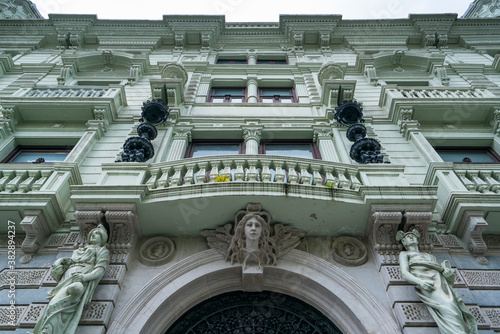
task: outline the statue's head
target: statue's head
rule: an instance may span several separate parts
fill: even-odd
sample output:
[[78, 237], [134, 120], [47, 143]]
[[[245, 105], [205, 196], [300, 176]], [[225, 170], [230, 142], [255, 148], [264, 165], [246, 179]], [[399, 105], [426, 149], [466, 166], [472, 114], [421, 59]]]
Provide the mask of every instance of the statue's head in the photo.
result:
[[401, 242], [405, 248], [406, 248], [408, 244], [414, 243], [418, 244], [418, 238], [420, 237], [420, 233], [416, 229], [412, 229], [414, 230], [408, 232], [398, 231], [396, 235], [396, 241], [401, 241]]
[[250, 240], [254, 239], [263, 240], [268, 240], [270, 235], [270, 228], [268, 223], [259, 215], [255, 213], [249, 213], [244, 216], [238, 223], [235, 230], [235, 238], [239, 238], [241, 240]]
[[102, 224], [99, 224], [98, 226], [90, 231], [88, 236], [88, 240], [90, 244], [96, 244], [94, 245], [104, 246], [107, 242], [108, 238], [108, 234], [105, 228]]

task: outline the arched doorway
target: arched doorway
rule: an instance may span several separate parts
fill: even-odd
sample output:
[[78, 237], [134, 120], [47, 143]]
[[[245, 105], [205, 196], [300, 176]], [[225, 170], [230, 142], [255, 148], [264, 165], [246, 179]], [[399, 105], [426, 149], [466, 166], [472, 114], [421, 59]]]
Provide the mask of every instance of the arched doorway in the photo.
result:
[[213, 297], [190, 309], [167, 330], [165, 334], [206, 334], [210, 333], [219, 334], [225, 333], [258, 334], [343, 334], [340, 330], [326, 317], [316, 309], [296, 298], [283, 294], [270, 291], [252, 292], [234, 291]]
[[[263, 291], [271, 291], [296, 298], [317, 310], [338, 327], [342, 333], [371, 334], [391, 334], [402, 333], [394, 318], [371, 293], [350, 275], [328, 262], [312, 255], [298, 250], [293, 250], [281, 257], [278, 266], [264, 266]], [[163, 334], [189, 310], [210, 298], [230, 292], [243, 290], [241, 266], [231, 265], [215, 250], [206, 250], [179, 261], [146, 283], [143, 288], [130, 299], [113, 320], [107, 334], [126, 334], [130, 333], [147, 334]]]

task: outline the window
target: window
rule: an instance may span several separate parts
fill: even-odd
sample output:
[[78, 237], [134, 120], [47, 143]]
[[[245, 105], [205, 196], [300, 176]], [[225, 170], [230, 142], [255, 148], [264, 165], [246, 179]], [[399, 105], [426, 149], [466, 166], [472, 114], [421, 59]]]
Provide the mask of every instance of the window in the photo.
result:
[[186, 151], [185, 158], [190, 158], [211, 156], [222, 155], [231, 155], [244, 154], [245, 150], [244, 143], [240, 141], [202, 141], [204, 142], [196, 141], [192, 141], [189, 145]]
[[306, 141], [274, 141], [270, 142], [262, 141], [259, 148], [259, 154], [283, 156], [292, 157], [314, 159], [321, 159], [321, 155], [317, 146], [310, 142]]
[[287, 61], [284, 59], [258, 59], [257, 61], [257, 65], [258, 64], [275, 65], [278, 65], [287, 64]]
[[213, 87], [210, 92], [209, 98], [209, 102], [218, 103], [243, 103], [246, 99], [246, 88], [232, 87]]
[[500, 157], [495, 151], [490, 148], [466, 148], [444, 147], [436, 147], [435, 150], [445, 162], [464, 163], [470, 164], [471, 163], [500, 163]]
[[63, 162], [71, 151], [72, 147], [70, 146], [17, 146], [1, 163], [48, 163]]
[[294, 88], [277, 88], [273, 87], [271, 88], [259, 88], [258, 93], [259, 91], [259, 101], [266, 103], [292, 103], [297, 102], [295, 95]]
[[243, 59], [218, 59], [216, 63], [219, 64], [247, 64], [247, 60]]

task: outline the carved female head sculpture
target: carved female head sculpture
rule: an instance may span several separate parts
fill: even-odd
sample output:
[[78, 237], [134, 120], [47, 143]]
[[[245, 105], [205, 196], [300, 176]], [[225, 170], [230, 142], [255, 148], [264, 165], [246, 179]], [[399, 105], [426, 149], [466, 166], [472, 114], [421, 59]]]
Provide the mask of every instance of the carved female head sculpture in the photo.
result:
[[420, 233], [415, 229], [411, 230], [413, 231], [408, 232], [398, 231], [396, 235], [396, 241], [401, 241], [401, 242], [406, 249], [408, 245], [412, 243], [416, 243], [418, 246], [418, 238], [420, 238]]
[[255, 213], [248, 213], [238, 223], [235, 229], [235, 232], [227, 252], [226, 259], [230, 259], [233, 264], [235, 260], [238, 262], [243, 263], [249, 253], [253, 254], [259, 259], [259, 263], [266, 264], [275, 264], [277, 259], [276, 248], [274, 241], [270, 236], [270, 228], [269, 223], [264, 220], [261, 216]]
[[106, 230], [102, 224], [99, 224], [98, 226], [90, 231], [88, 236], [89, 244], [96, 245], [100, 246], [100, 247], [104, 246], [107, 242], [108, 238], [108, 234]]

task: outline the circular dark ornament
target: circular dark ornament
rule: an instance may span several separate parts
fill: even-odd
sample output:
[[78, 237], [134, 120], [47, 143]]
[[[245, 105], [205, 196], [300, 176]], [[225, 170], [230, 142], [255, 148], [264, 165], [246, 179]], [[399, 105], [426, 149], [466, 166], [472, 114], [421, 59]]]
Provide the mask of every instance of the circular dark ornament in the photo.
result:
[[156, 128], [154, 125], [147, 123], [142, 123], [138, 126], [137, 131], [138, 135], [149, 140], [154, 140], [157, 136], [158, 133]]
[[154, 148], [152, 144], [146, 139], [142, 137], [131, 137], [126, 140], [123, 146], [124, 150], [124, 153], [122, 153], [122, 162], [144, 162], [150, 159], [154, 156]]
[[340, 330], [326, 317], [316, 309], [296, 298], [283, 294], [266, 291], [255, 293], [237, 291], [228, 293], [213, 297], [197, 305], [189, 310], [167, 330], [165, 334], [273, 334], [343, 334]]
[[335, 117], [338, 122], [346, 126], [360, 122], [364, 122], [363, 118], [362, 108], [358, 102], [350, 100], [344, 100], [340, 102], [335, 110]]
[[350, 150], [350, 157], [357, 162], [361, 164], [372, 163], [383, 163], [383, 156], [380, 152], [381, 145], [375, 139], [371, 138], [363, 138], [363, 139], [356, 141], [352, 146]]
[[352, 142], [355, 142], [366, 137], [367, 130], [366, 129], [364, 125], [360, 124], [354, 124], [349, 127], [346, 133], [346, 137]]
[[157, 125], [165, 122], [169, 114], [169, 111], [166, 106], [165, 102], [161, 99], [156, 99], [143, 103], [142, 111], [140, 120], [155, 125]]

